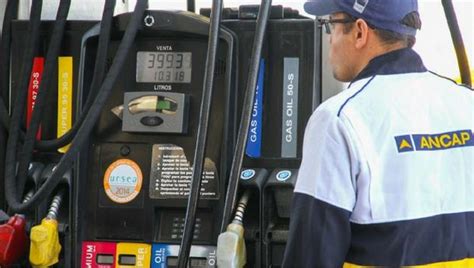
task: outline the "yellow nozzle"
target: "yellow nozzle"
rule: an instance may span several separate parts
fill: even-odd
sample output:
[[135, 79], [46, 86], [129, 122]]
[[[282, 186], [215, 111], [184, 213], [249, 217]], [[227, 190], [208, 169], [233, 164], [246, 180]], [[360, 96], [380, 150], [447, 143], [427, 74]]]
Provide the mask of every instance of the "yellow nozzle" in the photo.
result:
[[30, 238], [31, 242], [30, 247], [30, 254], [29, 258], [31, 265], [35, 268], [49, 267], [58, 262], [58, 258], [61, 250], [61, 246], [59, 242], [58, 225], [57, 221], [53, 219], [44, 218], [40, 225], [35, 226], [31, 229]]

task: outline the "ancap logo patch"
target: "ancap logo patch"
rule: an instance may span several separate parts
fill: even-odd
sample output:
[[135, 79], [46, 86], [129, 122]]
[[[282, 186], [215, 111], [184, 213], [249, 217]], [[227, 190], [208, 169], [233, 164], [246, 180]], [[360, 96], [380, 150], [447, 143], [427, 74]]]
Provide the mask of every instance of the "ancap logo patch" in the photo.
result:
[[474, 146], [474, 135], [472, 130], [459, 130], [457, 131], [449, 132], [437, 134], [416, 134], [396, 136], [395, 139], [398, 152], [401, 153], [415, 151], [429, 151], [444, 150], [465, 147]]

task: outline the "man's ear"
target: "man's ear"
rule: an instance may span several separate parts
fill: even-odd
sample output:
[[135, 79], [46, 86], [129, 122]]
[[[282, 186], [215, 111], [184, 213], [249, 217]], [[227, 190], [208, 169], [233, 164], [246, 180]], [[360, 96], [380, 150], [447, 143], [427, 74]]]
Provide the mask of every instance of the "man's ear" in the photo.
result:
[[366, 46], [368, 42], [369, 30], [370, 29], [368, 25], [365, 21], [361, 19], [357, 19], [355, 23], [354, 24], [354, 30], [353, 32], [355, 40], [355, 48], [360, 49]]

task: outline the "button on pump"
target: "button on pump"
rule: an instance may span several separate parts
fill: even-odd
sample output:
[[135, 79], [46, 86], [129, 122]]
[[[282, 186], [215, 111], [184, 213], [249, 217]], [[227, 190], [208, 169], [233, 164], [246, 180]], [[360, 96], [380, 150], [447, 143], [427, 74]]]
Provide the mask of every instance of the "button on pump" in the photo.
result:
[[283, 170], [283, 171], [278, 172], [276, 176], [277, 180], [280, 181], [284, 182], [284, 181], [288, 180], [291, 176], [292, 175], [291, 171], [287, 170]]
[[143, 125], [148, 126], [158, 126], [162, 124], [163, 123], [163, 119], [157, 116], [144, 116], [140, 121]]

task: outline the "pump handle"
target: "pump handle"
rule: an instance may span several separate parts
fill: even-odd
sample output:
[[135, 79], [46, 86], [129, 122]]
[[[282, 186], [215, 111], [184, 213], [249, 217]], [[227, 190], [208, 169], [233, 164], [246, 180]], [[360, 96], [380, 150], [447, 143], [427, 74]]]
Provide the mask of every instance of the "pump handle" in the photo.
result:
[[236, 149], [233, 157], [225, 202], [224, 206], [223, 215], [221, 226], [221, 233], [226, 231], [227, 225], [230, 221], [236, 202], [238, 187], [243, 161], [251, 118], [255, 95], [257, 81], [259, 70], [261, 55], [266, 27], [270, 13], [272, 0], [262, 0], [258, 15], [254, 41], [252, 51], [252, 56], [247, 81], [241, 119], [237, 137]]

